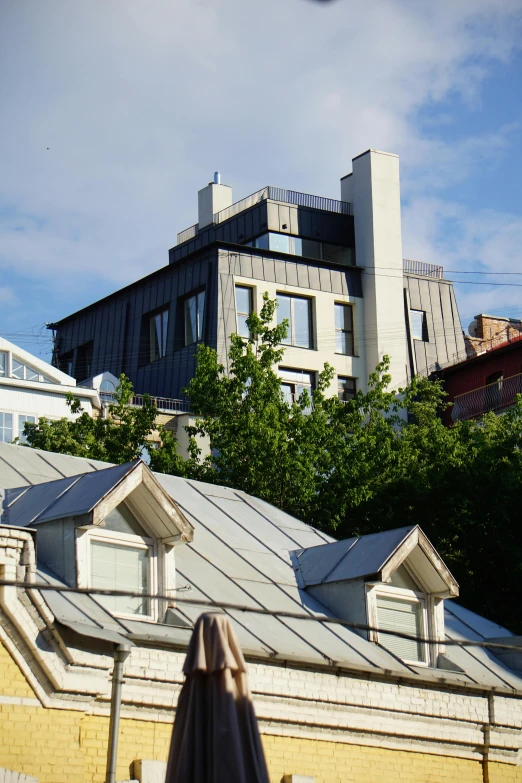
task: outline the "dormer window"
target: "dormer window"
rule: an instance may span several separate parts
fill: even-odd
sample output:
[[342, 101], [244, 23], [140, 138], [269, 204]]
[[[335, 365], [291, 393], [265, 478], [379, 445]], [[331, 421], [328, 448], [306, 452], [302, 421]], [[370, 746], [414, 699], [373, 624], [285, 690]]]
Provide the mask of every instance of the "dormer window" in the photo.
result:
[[[136, 595], [94, 595], [95, 600], [109, 612], [119, 617], [150, 622], [163, 622], [175, 598], [175, 547], [193, 539], [193, 528], [174, 501], [143, 462], [139, 461], [10, 491], [12, 496], [4, 507], [4, 524], [37, 527], [39, 556], [52, 573], [66, 584], [83, 588], [128, 592]], [[158, 599], [144, 596], [159, 594], [165, 597]]]
[[376, 625], [379, 629], [376, 641], [404, 661], [425, 664], [429, 663], [427, 645], [421, 642], [403, 638], [385, 631], [393, 631], [406, 634], [413, 637], [422, 638], [428, 636], [428, 630], [429, 626], [427, 608], [427, 596], [421, 589], [409, 572], [405, 565], [401, 565], [393, 574], [389, 584], [378, 584], [373, 588], [375, 595], [368, 594], [368, 600], [375, 602]]
[[[156, 574], [157, 553], [153, 539], [146, 534], [125, 504], [122, 503], [106, 516], [104, 528], [88, 531], [88, 560], [89, 586], [100, 589], [119, 590], [127, 590], [134, 593], [151, 594]], [[150, 599], [146, 598], [115, 596], [99, 596], [98, 601], [113, 614], [152, 618], [155, 612]]]
[[458, 595], [458, 585], [434, 548], [420, 528], [416, 526], [358, 537], [308, 548], [294, 553], [296, 577], [299, 585], [341, 618], [356, 626], [354, 630], [369, 641], [377, 644], [408, 666], [438, 666], [440, 653], [444, 653], [444, 600]]

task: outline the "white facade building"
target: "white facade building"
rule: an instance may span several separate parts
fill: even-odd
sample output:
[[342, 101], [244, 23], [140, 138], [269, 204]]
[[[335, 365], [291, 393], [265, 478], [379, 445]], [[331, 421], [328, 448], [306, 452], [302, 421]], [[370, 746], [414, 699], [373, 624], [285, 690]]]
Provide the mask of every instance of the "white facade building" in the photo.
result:
[[23, 431], [25, 422], [37, 422], [41, 416], [49, 419], [74, 418], [67, 404], [67, 392], [73, 393], [79, 398], [83, 409], [92, 415], [93, 409], [101, 408], [98, 391], [94, 389], [77, 388], [75, 379], [5, 339], [0, 336], [0, 442], [10, 443], [17, 438], [23, 442]]

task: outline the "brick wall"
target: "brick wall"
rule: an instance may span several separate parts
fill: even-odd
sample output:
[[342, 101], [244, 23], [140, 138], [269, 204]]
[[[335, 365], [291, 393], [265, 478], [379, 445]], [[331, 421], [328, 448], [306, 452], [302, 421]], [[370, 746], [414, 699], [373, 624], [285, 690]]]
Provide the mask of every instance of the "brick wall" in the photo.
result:
[[[0, 645], [0, 766], [36, 776], [40, 783], [104, 783], [108, 730], [108, 718], [69, 709], [48, 709], [40, 706], [32, 689], [4, 647]], [[483, 783], [482, 762], [443, 755], [405, 751], [302, 737], [278, 736], [276, 727], [262, 735], [271, 783], [280, 783], [284, 775], [297, 774], [314, 776], [316, 783], [384, 783], [396, 781], [403, 783]], [[166, 760], [170, 741], [171, 722], [122, 719], [120, 733], [118, 780], [128, 779], [132, 772], [132, 763], [138, 759]], [[490, 762], [489, 769], [489, 783], [522, 783], [522, 767]]]

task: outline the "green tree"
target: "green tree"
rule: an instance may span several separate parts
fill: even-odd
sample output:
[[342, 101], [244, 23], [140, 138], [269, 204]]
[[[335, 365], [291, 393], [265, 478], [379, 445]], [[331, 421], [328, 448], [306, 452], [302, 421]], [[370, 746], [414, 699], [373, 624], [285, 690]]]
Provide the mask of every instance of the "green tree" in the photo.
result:
[[133, 387], [128, 378], [122, 374], [112, 403], [107, 406], [107, 417], [96, 419], [83, 410], [79, 399], [71, 393], [68, 394], [67, 403], [72, 413], [79, 414], [74, 420], [66, 419], [52, 420], [42, 417], [35, 423], [24, 423], [24, 435], [28, 446], [48, 451], [95, 459], [115, 463], [123, 463], [139, 458], [150, 434], [156, 429], [155, 424], [157, 410], [149, 395], [144, 395], [143, 406], [131, 408], [130, 404], [133, 394]]

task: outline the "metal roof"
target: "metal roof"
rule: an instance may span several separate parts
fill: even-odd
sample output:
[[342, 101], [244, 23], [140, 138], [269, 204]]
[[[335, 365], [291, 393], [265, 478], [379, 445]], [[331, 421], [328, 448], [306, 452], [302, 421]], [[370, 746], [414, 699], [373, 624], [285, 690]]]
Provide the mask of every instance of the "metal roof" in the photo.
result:
[[304, 586], [315, 585], [320, 583], [349, 580], [378, 574], [392, 555], [413, 530], [414, 526], [397, 529], [338, 541], [325, 545], [310, 547], [298, 553], [297, 557]]
[[[157, 479], [195, 528], [194, 541], [176, 548], [176, 587], [191, 585], [191, 592], [179, 594], [210, 602], [232, 602], [245, 606], [245, 611], [229, 611], [245, 654], [252, 657], [291, 661], [309, 665], [345, 667], [353, 671], [381, 676], [411, 677], [439, 684], [443, 681], [474, 686], [522, 690], [522, 677], [485, 649], [447, 647], [447, 657], [461, 668], [462, 673], [405, 664], [385, 649], [361, 637], [346, 627], [323, 622], [334, 614], [303, 589], [296, 579], [291, 553], [311, 547], [320, 554], [310, 572], [317, 578], [330, 570], [349, 566], [349, 573], [354, 574], [373, 569], [407, 534], [408, 528], [375, 536], [373, 548], [369, 536], [362, 547], [352, 541], [335, 542], [327, 535], [243, 492], [167, 475], [155, 474]], [[113, 617], [92, 596], [81, 594], [58, 594], [42, 591], [42, 595], [59, 623], [97, 638], [113, 638], [113, 634], [139, 642], [170, 644], [183, 648], [188, 644], [190, 628], [182, 627], [183, 622], [193, 623], [204, 608], [178, 603], [171, 626]], [[35, 485], [59, 479], [68, 487], [66, 479], [85, 473], [81, 480], [104, 487], [130, 466], [112, 468], [107, 464], [0, 443], [0, 486], [7, 490], [25, 485]], [[446, 634], [451, 639], [482, 639], [510, 635], [508, 631], [446, 600]], [[297, 612], [316, 621], [294, 620], [249, 612], [249, 608]], [[47, 581], [55, 577], [39, 562], [41, 569], [37, 577]], [[358, 546], [361, 556], [359, 566], [354, 559]]]

